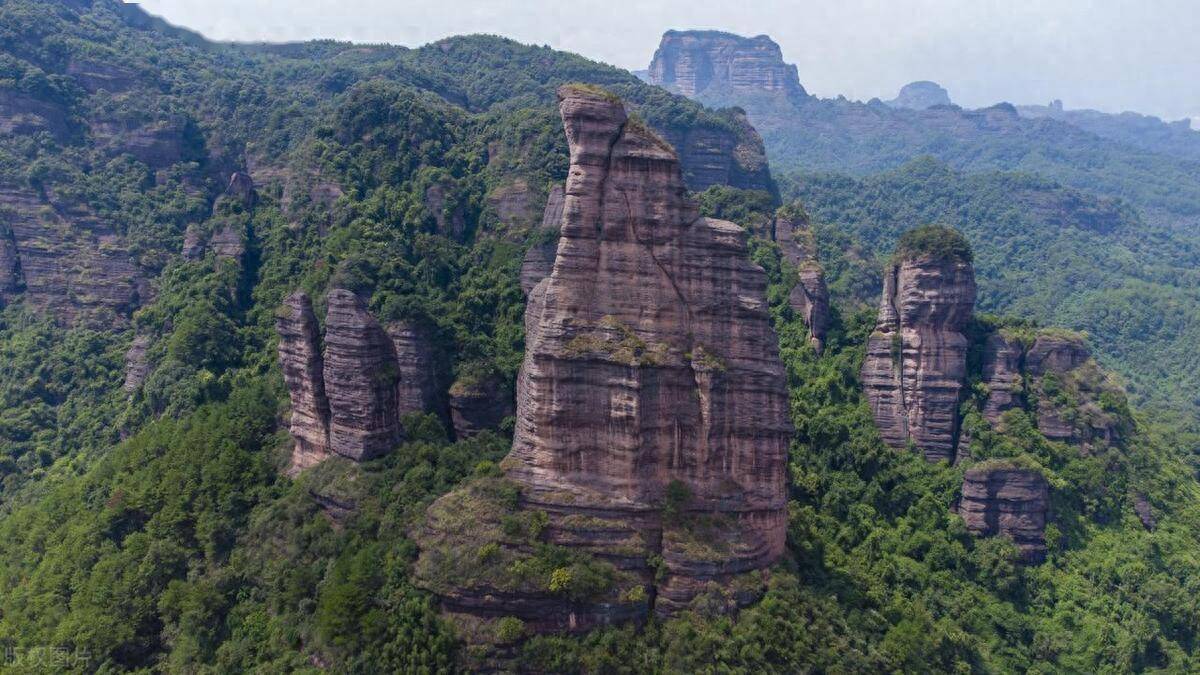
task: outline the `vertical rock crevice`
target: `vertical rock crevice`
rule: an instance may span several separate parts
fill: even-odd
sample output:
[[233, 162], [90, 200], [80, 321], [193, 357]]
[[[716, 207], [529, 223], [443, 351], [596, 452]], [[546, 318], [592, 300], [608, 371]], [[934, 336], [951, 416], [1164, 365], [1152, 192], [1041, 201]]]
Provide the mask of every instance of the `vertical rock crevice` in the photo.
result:
[[[581, 553], [613, 570], [614, 586], [583, 600], [532, 583], [508, 587], [506, 578], [446, 580], [439, 570], [487, 540], [460, 538], [449, 505], [464, 503], [478, 488], [467, 488], [441, 498], [413, 535], [422, 549], [415, 577], [440, 596], [445, 609], [478, 617], [516, 615], [534, 630], [584, 631], [595, 625], [672, 614], [705, 598], [726, 610], [751, 601], [763, 591], [763, 572], [783, 554], [786, 531], [786, 453], [791, 434], [785, 375], [767, 308], [765, 272], [749, 262], [745, 230], [731, 223], [701, 217], [688, 195], [674, 150], [641, 123], [628, 119], [620, 100], [589, 87], [560, 88], [560, 109], [572, 157], [563, 208], [561, 237], [551, 274], [530, 289], [526, 315], [526, 351], [519, 377], [513, 449], [501, 466], [506, 480], [521, 493], [516, 518], [546, 515], [543, 541]], [[500, 540], [498, 556], [529, 555], [528, 549]]]

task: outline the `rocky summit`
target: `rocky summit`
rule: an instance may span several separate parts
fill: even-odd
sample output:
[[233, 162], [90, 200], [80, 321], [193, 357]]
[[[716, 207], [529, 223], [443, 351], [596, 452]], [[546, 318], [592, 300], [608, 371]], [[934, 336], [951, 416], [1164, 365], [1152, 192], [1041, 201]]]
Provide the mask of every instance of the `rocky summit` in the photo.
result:
[[[784, 372], [765, 303], [766, 274], [747, 259], [746, 232], [732, 223], [700, 217], [685, 189], [675, 149], [627, 112], [617, 98], [591, 87], [567, 86], [559, 90], [560, 110], [571, 153], [560, 238], [552, 273], [532, 288], [526, 313], [527, 346], [518, 384], [516, 428], [512, 451], [501, 465], [507, 488], [480, 483], [438, 500], [414, 535], [423, 548], [416, 572], [451, 612], [477, 617], [510, 614], [541, 630], [584, 630], [594, 625], [675, 612], [698, 603], [724, 611], [749, 601], [761, 594], [764, 571], [784, 553], [786, 450], [791, 432]], [[507, 517], [541, 523], [531, 541], [502, 536], [493, 555], [509, 570], [523, 568], [541, 541], [587, 557], [578, 567], [607, 582], [587, 587], [544, 585], [474, 568], [452, 579], [441, 571], [489, 546], [487, 521], [503, 514], [485, 513], [467, 525], [459, 512], [505, 488], [520, 496]]]
[[716, 91], [732, 93], [769, 93], [790, 96], [806, 96], [794, 65], [784, 63], [780, 46], [765, 34], [750, 38], [717, 31], [671, 31], [664, 34], [648, 71], [650, 81], [676, 93], [691, 97]]
[[916, 81], [902, 87], [896, 98], [887, 102], [891, 107], [905, 108], [917, 110], [923, 110], [940, 105], [952, 105], [951, 99], [946, 89], [931, 81]]

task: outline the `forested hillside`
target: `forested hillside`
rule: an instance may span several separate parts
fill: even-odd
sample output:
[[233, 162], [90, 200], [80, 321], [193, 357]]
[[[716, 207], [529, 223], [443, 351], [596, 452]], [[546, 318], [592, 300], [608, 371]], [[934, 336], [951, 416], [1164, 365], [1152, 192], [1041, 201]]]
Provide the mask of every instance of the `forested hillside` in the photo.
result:
[[[0, 7], [0, 586], [0, 648], [6, 672], [455, 672], [479, 663], [535, 672], [1081, 672], [1197, 669], [1200, 515], [1194, 455], [1200, 436], [1144, 413], [1136, 401], [1177, 403], [1191, 388], [1195, 277], [1182, 273], [1195, 253], [1176, 232], [1125, 205], [1021, 174], [966, 175], [925, 160], [873, 179], [806, 174], [776, 190], [758, 136], [737, 110], [711, 110], [580, 56], [484, 36], [452, 38], [417, 49], [322, 42], [274, 46], [213, 44], [112, 0], [9, 0]], [[489, 409], [511, 402], [526, 347], [525, 255], [557, 239], [564, 214], [544, 220], [568, 176], [568, 134], [588, 134], [588, 125], [566, 126], [555, 106], [558, 86], [571, 82], [592, 101], [625, 101], [630, 175], [652, 174], [679, 227], [704, 221], [720, 265], [694, 265], [716, 299], [756, 318], [754, 343], [778, 335], [779, 412], [794, 426], [779, 479], [780, 562], [754, 573], [766, 595], [735, 613], [698, 601], [673, 614], [574, 634], [546, 633], [508, 615], [467, 636], [419, 576], [420, 527], [435, 499], [489, 485], [496, 546], [480, 546], [473, 563], [497, 568], [514, 540], [534, 553], [502, 572], [567, 605], [612, 582], [578, 553], [546, 542], [548, 517], [502, 479], [514, 434], [510, 415], [479, 427], [462, 422], [472, 399]], [[902, 233], [927, 220], [960, 227], [974, 249], [982, 308], [1018, 316], [973, 318], [966, 335], [968, 459], [952, 465], [885, 445], [862, 387], [862, 367], [877, 318], [880, 272]], [[297, 472], [292, 404], [279, 336], [296, 290], [313, 300], [302, 337], [358, 367], [350, 386], [394, 400], [395, 348], [379, 331], [403, 324], [423, 336], [441, 407], [403, 416], [394, 442], [364, 462], [337, 455]], [[992, 428], [978, 419], [988, 394], [981, 357], [987, 337], [1006, 329], [1021, 345], [1041, 335], [1029, 319], [1087, 329], [1104, 363], [1129, 374], [1136, 404], [1089, 361], [1085, 376], [1028, 378], [1028, 399]], [[996, 465], [1037, 471], [1050, 488], [1045, 563], [1031, 565], [1006, 537], [977, 537], [959, 514], [965, 472]], [[607, 314], [600, 335], [562, 341], [566, 355], [657, 367], [666, 352]], [[1089, 446], [1045, 435], [1036, 406], [1044, 400], [1074, 414], [1096, 410], [1120, 432]], [[823, 340], [816, 342], [791, 301], [800, 274], [821, 269], [833, 299]], [[784, 217], [813, 228], [813, 265], [797, 270], [774, 226]], [[344, 361], [305, 373], [328, 389], [324, 407], [358, 410], [375, 399], [337, 399]], [[719, 384], [735, 365], [699, 347], [687, 351], [688, 368]], [[650, 515], [684, 520], [692, 495], [671, 481]], [[922, 255], [949, 241], [963, 260], [973, 256], [960, 239], [928, 228], [936, 242], [905, 240]], [[684, 541], [702, 575], [710, 542]], [[736, 294], [708, 272], [739, 268]], [[625, 602], [653, 603], [630, 588]]]
[[992, 313], [1012, 315], [1087, 332], [1105, 364], [1126, 377], [1130, 392], [1143, 401], [1172, 407], [1176, 413], [1195, 417], [1200, 380], [1195, 378], [1199, 363], [1193, 345], [1200, 343], [1200, 297], [1196, 263], [1200, 256], [1198, 244], [1168, 227], [1148, 222], [1124, 201], [1097, 197], [1030, 174], [992, 172], [971, 174], [959, 172], [931, 158], [921, 158], [892, 171], [861, 179], [831, 174], [798, 174], [784, 179], [784, 195], [801, 199], [817, 220], [857, 239], [864, 255], [876, 257], [889, 253], [900, 234], [914, 223], [939, 223], [960, 228], [974, 246], [980, 285], [979, 308]]

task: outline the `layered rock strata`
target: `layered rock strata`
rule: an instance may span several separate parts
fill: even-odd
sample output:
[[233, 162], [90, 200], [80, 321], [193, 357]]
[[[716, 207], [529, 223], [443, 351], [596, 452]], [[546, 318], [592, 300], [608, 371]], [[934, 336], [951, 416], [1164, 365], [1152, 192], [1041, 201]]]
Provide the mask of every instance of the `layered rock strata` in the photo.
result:
[[311, 467], [330, 456], [329, 429], [331, 413], [324, 383], [324, 361], [320, 341], [320, 328], [308, 296], [300, 290], [287, 297], [277, 317], [276, 326], [280, 339], [278, 347], [279, 360], [291, 402], [289, 430], [295, 442], [292, 458], [292, 471], [298, 471]]
[[985, 342], [982, 363], [982, 381], [988, 392], [982, 410], [983, 417], [993, 424], [999, 423], [1001, 415], [1008, 410], [1021, 406], [1023, 358], [1023, 347], [1017, 340], [1007, 337], [1000, 331], [988, 336]]
[[[559, 246], [552, 274], [531, 289], [526, 315], [527, 351], [518, 382], [517, 420], [512, 451], [501, 467], [519, 490], [521, 514], [545, 513], [544, 539], [614, 569], [614, 585], [583, 598], [570, 598], [552, 589], [497, 590], [495, 581], [465, 580], [457, 585], [426, 578], [423, 583], [441, 595], [448, 610], [479, 616], [514, 615], [541, 630], [585, 630], [594, 625], [675, 612], [705, 595], [727, 609], [750, 601], [762, 591], [762, 571], [783, 555], [786, 523], [786, 449], [791, 434], [784, 371], [767, 311], [765, 274], [748, 260], [744, 230], [729, 222], [702, 218], [687, 195], [674, 149], [642, 124], [629, 120], [619, 100], [588, 88], [564, 87], [558, 94], [571, 157]], [[424, 549], [417, 570], [433, 570], [436, 562], [458, 555], [440, 543], [458, 536], [446, 529], [450, 500], [467, 500], [467, 493], [453, 493], [431, 508], [429, 521], [417, 536]], [[657, 576], [650, 560], [662, 560]]]
[[44, 313], [63, 326], [82, 324], [107, 327], [125, 324], [132, 311], [148, 299], [149, 287], [123, 238], [112, 225], [98, 217], [87, 204], [49, 184], [36, 191], [25, 185], [0, 184], [0, 205], [6, 213], [5, 223], [0, 223], [0, 301], [7, 304], [23, 298], [27, 305]]
[[764, 142], [742, 112], [733, 112], [731, 118], [732, 130], [723, 127], [698, 125], [682, 127], [664, 127], [659, 129], [664, 138], [676, 149], [682, 167], [684, 181], [690, 190], [701, 191], [715, 185], [726, 185], [742, 189], [774, 192], [776, 188], [770, 174]]
[[972, 315], [976, 289], [972, 267], [968, 261], [924, 255], [904, 257], [885, 271], [883, 295], [876, 327], [869, 340], [861, 378], [877, 424], [885, 442], [894, 447], [903, 448], [911, 442], [931, 461], [954, 460], [959, 428], [958, 409], [965, 386], [967, 346], [965, 331]]
[[409, 413], [439, 411], [440, 396], [431, 339], [421, 326], [406, 322], [394, 322], [385, 327], [372, 317], [355, 293], [337, 288], [328, 293], [324, 347], [319, 326], [308, 296], [299, 290], [288, 297], [277, 316], [276, 327], [280, 337], [278, 353], [291, 404], [290, 432], [295, 442], [290, 472], [294, 473], [312, 466], [335, 454], [359, 461], [375, 458], [391, 450], [404, 436], [400, 418]]
[[139, 389], [145, 381], [151, 370], [148, 353], [151, 342], [151, 336], [147, 334], [140, 334], [135, 336], [131, 345], [125, 356], [125, 378], [123, 386], [124, 391], [132, 393]]
[[391, 339], [354, 293], [343, 289], [334, 289], [328, 294], [324, 362], [324, 383], [330, 406], [330, 449], [339, 455], [360, 461], [376, 458], [391, 450], [402, 436], [399, 424], [396, 381], [398, 374]]
[[1018, 468], [980, 466], [965, 471], [958, 513], [964, 520], [969, 531], [980, 536], [1005, 536], [1010, 538], [1020, 550], [1022, 561], [1028, 564], [1041, 563], [1046, 557], [1045, 529], [1049, 503], [1049, 484], [1038, 470]]
[[716, 31], [672, 31], [665, 32], [651, 63], [648, 74], [651, 82], [688, 97], [695, 97], [707, 93], [777, 93], [792, 96], [806, 96], [800, 83], [795, 65], [784, 63], [779, 45], [765, 35], [748, 38]]
[[565, 202], [565, 191], [563, 186], [557, 184], [550, 191], [544, 211], [541, 227], [544, 236], [553, 233], [553, 237], [544, 242], [535, 244], [528, 249], [522, 263], [520, 274], [520, 283], [523, 292], [527, 297], [535, 285], [552, 272], [558, 244], [558, 235], [561, 224]]
[[451, 422], [456, 438], [469, 438], [485, 430], [497, 430], [505, 418], [513, 415], [514, 407], [511, 385], [506, 387], [500, 379], [493, 375], [476, 380], [459, 380], [452, 385], [449, 392], [449, 402]]

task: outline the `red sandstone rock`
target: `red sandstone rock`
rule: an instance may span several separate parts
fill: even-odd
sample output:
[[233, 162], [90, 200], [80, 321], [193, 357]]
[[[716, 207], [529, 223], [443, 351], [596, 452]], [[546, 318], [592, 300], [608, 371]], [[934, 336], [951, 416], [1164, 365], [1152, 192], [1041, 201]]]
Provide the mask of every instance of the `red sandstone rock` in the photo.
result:
[[667, 31], [663, 36], [649, 69], [650, 81], [691, 98], [703, 94], [716, 95], [728, 93], [778, 93], [803, 97], [806, 93], [799, 82], [796, 67], [783, 62], [780, 47], [766, 35], [749, 38], [713, 31]]
[[869, 340], [867, 356], [860, 375], [882, 437], [890, 445], [901, 449], [910, 441], [931, 461], [953, 460], [959, 424], [958, 408], [965, 385], [967, 342], [964, 331], [972, 315], [976, 288], [970, 262], [922, 256], [904, 258], [886, 271], [883, 296], [876, 328]]
[[324, 365], [324, 383], [330, 406], [330, 448], [332, 452], [359, 461], [376, 458], [390, 451], [402, 438], [398, 416], [397, 393], [398, 367], [395, 362], [391, 339], [354, 293], [343, 289], [333, 289], [327, 296], [328, 308], [326, 318]]
[[1006, 338], [1002, 333], [998, 332], [988, 336], [984, 348], [982, 370], [982, 381], [989, 391], [982, 410], [984, 417], [993, 424], [998, 423], [1002, 414], [1006, 411], [1020, 406], [1021, 402], [1019, 398], [1021, 393], [1023, 349], [1018, 341]]
[[975, 467], [967, 470], [964, 475], [961, 500], [958, 509], [971, 533], [982, 536], [1006, 536], [1012, 539], [1021, 552], [1023, 562], [1034, 564], [1042, 562], [1046, 555], [1045, 530], [1049, 500], [1049, 485], [1040, 472], [1030, 469], [999, 467]]
[[[588, 88], [565, 87], [560, 90], [560, 108], [571, 153], [560, 240], [552, 274], [531, 288], [526, 313], [526, 353], [518, 383], [517, 422], [512, 453], [501, 463], [508, 478], [520, 488], [521, 512], [548, 515], [543, 540], [579, 551], [612, 567], [622, 581], [601, 597], [574, 601], [534, 588], [516, 593], [473, 578], [452, 586], [432, 577], [462, 556], [461, 549], [479, 538], [453, 524], [458, 502], [470, 503], [470, 488], [439, 499], [414, 537], [422, 544], [417, 580], [439, 594], [447, 611], [478, 617], [517, 615], [535, 630], [581, 630], [616, 621], [644, 619], [650, 610], [667, 615], [700, 601], [703, 609], [722, 611], [754, 600], [764, 588], [763, 572], [783, 554], [786, 531], [786, 450], [791, 434], [785, 376], [765, 300], [766, 274], [748, 261], [745, 230], [731, 223], [701, 217], [688, 197], [674, 150], [651, 131], [627, 117], [619, 100]], [[649, 561], [662, 559], [659, 575]]]
[[330, 456], [329, 430], [330, 418], [330, 405], [325, 393], [324, 378], [324, 364], [320, 343], [320, 331], [309, 297], [299, 290], [287, 297], [277, 317], [276, 327], [280, 337], [278, 350], [281, 367], [291, 402], [289, 430], [295, 442], [291, 467], [293, 473], [312, 466]]
[[493, 375], [479, 380], [459, 380], [450, 388], [449, 397], [451, 421], [456, 438], [468, 438], [488, 429], [494, 430], [499, 428], [502, 421], [513, 414], [513, 402], [511, 389], [507, 387]]

